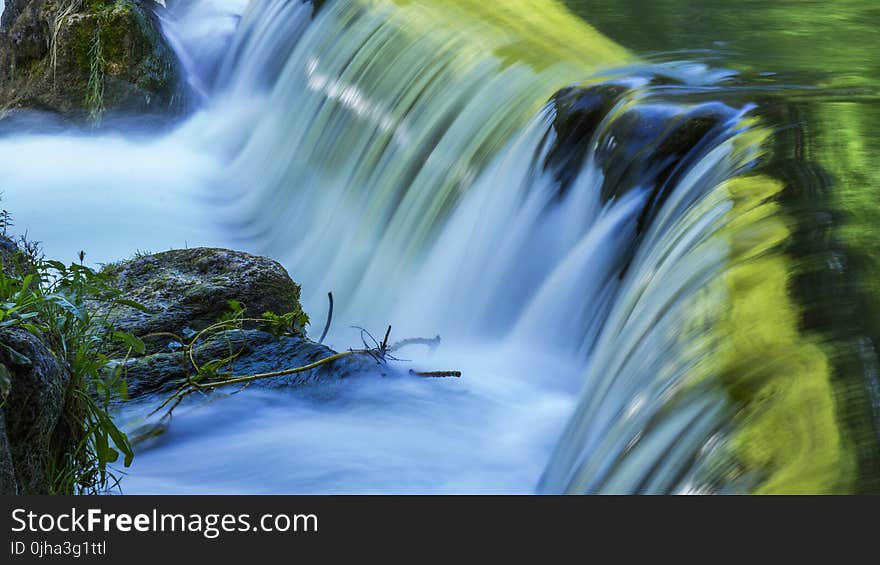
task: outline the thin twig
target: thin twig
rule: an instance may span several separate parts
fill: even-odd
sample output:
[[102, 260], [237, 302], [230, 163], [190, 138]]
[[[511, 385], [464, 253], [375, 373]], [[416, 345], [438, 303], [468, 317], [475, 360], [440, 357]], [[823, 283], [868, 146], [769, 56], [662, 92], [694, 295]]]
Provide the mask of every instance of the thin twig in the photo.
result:
[[332, 292], [328, 292], [329, 307], [326, 322], [322, 333], [318, 343], [322, 344], [329, 330], [331, 324], [333, 313], [334, 305], [334, 301]]
[[384, 358], [388, 348], [388, 341], [392, 327], [393, 326], [389, 325], [386, 331], [386, 333], [380, 346], [379, 351], [380, 356]]

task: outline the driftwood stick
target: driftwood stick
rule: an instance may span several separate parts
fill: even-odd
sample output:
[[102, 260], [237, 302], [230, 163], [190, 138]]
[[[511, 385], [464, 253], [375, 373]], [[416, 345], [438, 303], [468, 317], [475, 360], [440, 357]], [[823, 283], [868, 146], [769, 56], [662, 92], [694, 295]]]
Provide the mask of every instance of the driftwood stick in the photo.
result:
[[417, 371], [410, 369], [409, 374], [427, 378], [444, 378], [448, 377], [461, 378], [461, 371]]

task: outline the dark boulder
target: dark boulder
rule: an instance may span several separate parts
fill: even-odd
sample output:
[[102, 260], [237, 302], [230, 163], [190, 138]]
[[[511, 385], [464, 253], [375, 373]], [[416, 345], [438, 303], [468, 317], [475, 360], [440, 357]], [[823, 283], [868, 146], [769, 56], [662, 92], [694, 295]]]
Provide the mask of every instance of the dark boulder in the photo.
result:
[[51, 478], [52, 464], [60, 454], [53, 454], [54, 438], [66, 435], [67, 424], [62, 416], [70, 377], [69, 369], [33, 334], [24, 330], [11, 329], [0, 332], [0, 377], [7, 383], [3, 408], [5, 441], [0, 437], [0, 484], [5, 489], [9, 488], [8, 477], [4, 478], [6, 457], [3, 444], [8, 444], [8, 452], [14, 468], [18, 492], [22, 494], [47, 494], [52, 492]]
[[11, 449], [6, 431], [4, 411], [0, 408], [0, 496], [9, 495], [14, 495], [18, 493], [18, 488], [12, 456]]

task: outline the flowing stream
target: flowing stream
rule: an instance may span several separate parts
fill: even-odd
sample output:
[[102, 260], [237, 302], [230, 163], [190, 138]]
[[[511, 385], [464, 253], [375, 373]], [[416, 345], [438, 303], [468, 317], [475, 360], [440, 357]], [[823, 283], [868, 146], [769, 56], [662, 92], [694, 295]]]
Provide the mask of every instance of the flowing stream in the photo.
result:
[[[124, 493], [375, 493], [738, 492], [759, 489], [840, 489], [857, 458], [846, 450], [831, 383], [834, 369], [819, 336], [798, 325], [799, 298], [789, 291], [796, 254], [782, 245], [792, 236], [791, 209], [777, 204], [783, 189], [771, 149], [775, 125], [758, 111], [758, 94], [736, 92], [734, 72], [704, 64], [640, 59], [552, 0], [516, 0], [488, 8], [475, 1], [331, 0], [320, 6], [294, 0], [181, 0], [161, 13], [166, 34], [182, 61], [192, 93], [192, 111], [172, 129], [156, 132], [133, 122], [110, 133], [33, 129], [0, 137], [0, 180], [4, 205], [52, 257], [71, 259], [82, 249], [95, 264], [173, 247], [223, 246], [266, 254], [281, 261], [303, 288], [303, 305], [320, 327], [330, 290], [338, 306], [328, 344], [339, 349], [360, 345], [356, 324], [380, 335], [390, 323], [397, 338], [443, 336], [437, 352], [407, 351], [413, 366], [461, 370], [462, 379], [367, 378], [340, 385], [287, 392], [252, 390], [182, 409], [161, 441], [138, 454], [121, 487]], [[758, 411], [749, 411], [741, 395], [757, 378], [737, 362], [744, 358], [761, 367], [776, 396]], [[574, 83], [582, 86], [570, 94], [590, 125], [574, 127], [576, 151], [559, 115], [566, 110], [553, 94]], [[797, 386], [791, 369], [767, 363], [768, 353], [799, 366]], [[771, 439], [768, 430], [789, 417], [790, 435]], [[144, 415], [140, 404], [123, 410], [122, 422]]]

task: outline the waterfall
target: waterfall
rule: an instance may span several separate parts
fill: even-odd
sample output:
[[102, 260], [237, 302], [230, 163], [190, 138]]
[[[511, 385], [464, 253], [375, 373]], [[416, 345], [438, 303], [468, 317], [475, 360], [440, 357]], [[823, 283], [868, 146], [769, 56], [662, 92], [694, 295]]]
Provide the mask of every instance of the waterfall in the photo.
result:
[[[342, 348], [355, 338], [347, 326], [393, 327], [398, 337], [442, 335], [445, 343], [431, 362], [463, 370], [462, 383], [387, 383], [354, 385], [350, 400], [322, 408], [298, 397], [279, 409], [276, 399], [242, 395], [236, 415], [251, 420], [213, 440], [199, 436], [229, 415], [211, 408], [180, 423], [179, 443], [141, 455], [129, 480], [135, 491], [215, 490], [289, 492], [735, 492], [835, 485], [847, 455], [839, 437], [825, 356], [797, 327], [796, 306], [786, 291], [785, 219], [774, 200], [781, 186], [760, 170], [769, 132], [746, 103], [722, 104], [710, 98], [726, 75], [695, 65], [647, 65], [550, 0], [519, 0], [490, 5], [477, 1], [334, 0], [315, 6], [291, 0], [199, 1], [173, 6], [165, 24], [202, 106], [173, 132], [142, 136], [31, 135], [0, 141], [0, 181], [7, 187], [28, 183], [66, 209], [87, 197], [88, 207], [102, 206], [100, 224], [117, 237], [85, 241], [101, 259], [133, 252], [136, 247], [220, 243], [276, 256], [303, 285], [305, 308], [319, 318], [330, 290], [339, 306], [330, 343]], [[28, 208], [26, 194], [6, 188], [29, 227], [59, 242], [76, 228], [54, 225], [45, 211]], [[799, 392], [784, 367], [763, 367], [760, 383], [738, 360], [759, 358], [775, 347], [804, 368]], [[26, 156], [74, 151], [61, 170], [45, 171]], [[768, 444], [766, 429], [787, 416], [793, 423], [792, 437]], [[205, 473], [200, 459], [224, 462], [226, 473]], [[756, 303], [769, 309], [764, 320], [748, 315]], [[103, 202], [119, 185], [127, 188], [117, 202]], [[253, 469], [255, 457], [274, 472]], [[772, 387], [772, 399], [751, 402]], [[59, 191], [62, 173], [73, 190]], [[145, 229], [123, 229], [133, 218]], [[179, 462], [171, 479], [167, 461]]]
[[[255, 129], [230, 167], [229, 184], [240, 191], [229, 203], [232, 221], [248, 221], [238, 228], [261, 247], [295, 264], [300, 275], [314, 282], [305, 302], [319, 309], [329, 289], [347, 306], [345, 319], [360, 319], [387, 310], [414, 274], [416, 262], [461, 196], [469, 191], [482, 170], [517, 134], [554, 91], [601, 65], [612, 65], [626, 54], [610, 47], [586, 26], [578, 26], [570, 33], [584, 49], [579, 60], [547, 60], [530, 63], [506, 60], [497, 54], [516, 47], [538, 60], [548, 29], [525, 49], [485, 21], [463, 11], [433, 9], [429, 3], [411, 3], [401, 7], [391, 2], [334, 2], [325, 6], [286, 59]], [[277, 58], [260, 58], [264, 36], [253, 34], [236, 51], [253, 55], [236, 57], [238, 71], [250, 75]], [[518, 15], [554, 4], [523, 2]], [[274, 3], [265, 4], [264, 17], [273, 19]]]

